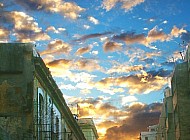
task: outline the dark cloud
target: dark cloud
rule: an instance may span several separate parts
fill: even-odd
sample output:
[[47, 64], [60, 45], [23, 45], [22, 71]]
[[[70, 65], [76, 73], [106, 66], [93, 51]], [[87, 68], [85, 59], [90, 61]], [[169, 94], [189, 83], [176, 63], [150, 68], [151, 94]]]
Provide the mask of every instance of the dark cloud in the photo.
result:
[[78, 39], [72, 41], [77, 42], [82, 42], [92, 38], [97, 38], [105, 35], [112, 34], [112, 32], [106, 32], [102, 33], [97, 33], [86, 35], [83, 36]]
[[123, 33], [119, 35], [115, 35], [113, 38], [113, 40], [119, 40], [123, 41], [127, 44], [129, 45], [132, 44], [136, 43], [143, 44], [143, 43], [145, 40], [146, 39], [144, 34], [135, 34], [135, 32], [129, 32], [127, 33]]
[[[41, 6], [39, 2], [38, 4], [38, 1], [28, 0], [15, 0], [16, 3], [21, 5], [27, 9], [30, 10], [39, 10], [38, 6], [39, 7]], [[44, 7], [39, 8], [41, 9], [44, 9]]]
[[162, 104], [160, 103], [155, 103], [148, 105], [136, 104], [127, 107], [127, 109], [129, 112], [129, 117], [127, 118], [119, 125], [108, 128], [104, 139], [102, 140], [116, 140], [114, 139], [121, 140], [137, 139], [141, 131], [146, 131], [148, 126], [158, 124], [159, 117], [161, 113], [160, 114]]

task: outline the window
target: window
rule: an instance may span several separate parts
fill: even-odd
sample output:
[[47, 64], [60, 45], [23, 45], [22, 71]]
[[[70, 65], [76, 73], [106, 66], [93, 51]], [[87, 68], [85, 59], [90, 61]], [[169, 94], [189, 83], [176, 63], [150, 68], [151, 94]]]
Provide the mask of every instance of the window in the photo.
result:
[[148, 140], [148, 137], [145, 137], [145, 140]]

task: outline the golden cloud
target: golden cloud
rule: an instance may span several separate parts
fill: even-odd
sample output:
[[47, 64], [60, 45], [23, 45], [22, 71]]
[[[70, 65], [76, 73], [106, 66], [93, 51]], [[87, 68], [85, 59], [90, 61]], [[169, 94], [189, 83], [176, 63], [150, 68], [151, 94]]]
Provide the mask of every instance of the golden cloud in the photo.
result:
[[103, 46], [104, 51], [107, 52], [113, 52], [117, 50], [121, 50], [123, 48], [121, 46], [123, 45], [121, 43], [111, 42], [106, 42]]
[[144, 2], [146, 0], [130, 0], [128, 1], [122, 0], [123, 3], [122, 8], [126, 10], [127, 11], [131, 10], [132, 8]]
[[117, 3], [122, 3], [122, 6], [121, 7], [127, 11], [132, 10], [132, 8], [144, 2], [144, 0], [127, 0], [129, 1], [121, 0], [103, 0], [102, 7], [103, 5], [103, 8], [107, 10], [108, 11], [109, 11], [113, 8], [114, 8]]
[[147, 36], [146, 36], [143, 34], [135, 34], [134, 32], [130, 33], [121, 33], [123, 34], [113, 36], [112, 40], [119, 40], [124, 41], [127, 45], [136, 44], [141, 44], [151, 48], [157, 49], [155, 47], [151, 46], [151, 43], [159, 41], [163, 42], [166, 41], [170, 41], [172, 38], [177, 37], [183, 33], [184, 33], [188, 32], [182, 28], [180, 29], [175, 26], [172, 28], [170, 33], [168, 34], [166, 34], [162, 31], [160, 29], [159, 31], [157, 26], [154, 27], [154, 28], [149, 31]]
[[51, 41], [48, 45], [47, 49], [39, 53], [42, 55], [51, 54], [53, 55], [54, 54], [62, 54], [60, 53], [68, 54], [71, 50], [72, 49], [70, 45], [69, 44], [64, 42], [61, 40], [53, 40], [55, 41]]
[[182, 28], [180, 29], [175, 26], [174, 26], [172, 30], [171, 31], [171, 36], [177, 37], [181, 34], [183, 33], [187, 33], [187, 31]]
[[94, 83], [95, 87], [100, 88], [108, 88], [112, 86], [118, 86], [124, 88], [129, 88], [129, 89], [128, 93], [130, 94], [143, 93], [147, 94], [153, 91], [156, 91], [162, 89], [162, 88], [166, 83], [167, 85], [167, 79], [163, 77], [158, 76], [154, 76], [154, 78], [151, 74], [147, 74], [145, 71], [144, 73], [136, 75], [132, 75], [125, 77], [125, 76], [114, 78], [106, 78], [98, 82]]
[[107, 71], [108, 74], [115, 73], [115, 72], [118, 73], [128, 73], [134, 71], [138, 71], [143, 70], [143, 65], [139, 65], [129, 66], [124, 64], [124, 66], [122, 63], [121, 65], [112, 67], [112, 68]]
[[59, 13], [65, 16], [66, 17], [73, 19], [77, 19], [80, 15], [81, 12], [86, 11], [84, 10], [86, 9], [82, 8], [73, 2], [65, 2], [61, 0], [43, 0], [37, 1], [31, 0], [25, 1], [21, 0], [17, 0], [17, 2], [28, 9], [35, 10], [44, 10], [54, 13]]
[[72, 64], [72, 61], [70, 60], [62, 59], [58, 59], [60, 60], [55, 60], [50, 62], [46, 64], [48, 67], [59, 67], [60, 66], [66, 68], [70, 68]]
[[38, 41], [43, 40], [49, 40], [50, 38], [47, 34], [42, 31], [42, 28], [39, 28], [37, 22], [35, 22], [34, 18], [30, 16], [23, 12], [13, 11], [11, 12], [7, 12], [5, 16], [6, 19], [14, 24], [14, 35], [17, 37], [18, 41], [23, 42], [25, 43]]
[[80, 116], [81, 118], [85, 117], [89, 117], [93, 116], [94, 120], [95, 120], [99, 135], [101, 140], [106, 140], [110, 139], [115, 140], [116, 137], [119, 140], [123, 140], [123, 138], [129, 138], [126, 140], [131, 140], [137, 138], [138, 138], [140, 132], [146, 130], [146, 128], [150, 125], [157, 124], [159, 119], [161, 109], [162, 105], [161, 103], [153, 103], [148, 105], [146, 104], [135, 102], [137, 103], [132, 103], [131, 105], [123, 106], [122, 109], [119, 109], [115, 106], [110, 103], [106, 102], [101, 98], [94, 99], [90, 98], [84, 100], [80, 100], [74, 101], [77, 102], [79, 106], [79, 110]]
[[77, 55], [81, 55], [85, 53], [87, 53], [93, 48], [90, 46], [87, 47], [79, 48], [76, 52], [75, 54]]
[[0, 28], [0, 42], [7, 42], [9, 38], [9, 33], [10, 33], [8, 29], [1, 27]]
[[75, 62], [75, 68], [79, 70], [93, 71], [97, 70], [104, 71], [102, 67], [99, 65], [97, 60], [87, 59], [80, 59], [76, 61]]

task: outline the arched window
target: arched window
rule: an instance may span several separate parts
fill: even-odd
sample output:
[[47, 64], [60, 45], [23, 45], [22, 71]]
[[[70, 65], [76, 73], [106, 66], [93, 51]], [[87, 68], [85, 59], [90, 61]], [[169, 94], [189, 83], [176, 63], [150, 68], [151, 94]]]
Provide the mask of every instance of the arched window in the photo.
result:
[[38, 119], [39, 117], [38, 122], [38, 134], [39, 140], [42, 140], [43, 138], [44, 124], [44, 102], [42, 94], [39, 94], [39, 102], [38, 106], [39, 110], [38, 108], [39, 113], [37, 114], [39, 114]]

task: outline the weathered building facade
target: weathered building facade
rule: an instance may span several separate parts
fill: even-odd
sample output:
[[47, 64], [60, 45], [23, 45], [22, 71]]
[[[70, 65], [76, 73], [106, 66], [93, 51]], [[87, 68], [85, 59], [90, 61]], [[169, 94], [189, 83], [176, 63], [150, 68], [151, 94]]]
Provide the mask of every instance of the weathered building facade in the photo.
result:
[[153, 126], [149, 126], [147, 129], [149, 130], [146, 132], [141, 132], [140, 135], [140, 140], [157, 140], [157, 131], [158, 125], [151, 125]]
[[95, 125], [92, 118], [80, 118], [78, 121], [78, 123], [82, 130], [85, 136], [86, 140], [97, 140], [99, 136], [98, 135]]
[[173, 98], [171, 90], [168, 86], [164, 91], [164, 98], [162, 108], [161, 114], [159, 120], [158, 128], [157, 139], [160, 140], [175, 140], [175, 136], [174, 119], [173, 102]]
[[186, 62], [177, 65], [174, 72], [172, 80], [172, 85], [173, 103], [174, 118], [175, 130], [175, 134], [176, 140], [189, 140], [190, 136], [189, 130], [190, 126], [190, 118], [189, 120], [190, 113], [190, 109], [189, 111], [190, 105], [190, 87], [189, 76], [188, 63]]
[[53, 79], [48, 69], [39, 55], [35, 52], [33, 44], [15, 43], [2, 43], [0, 46], [0, 140], [56, 140], [85, 140], [85, 137], [67, 105], [60, 90]]
[[158, 132], [158, 140], [189, 140], [190, 136], [190, 118], [189, 120], [190, 114], [190, 109], [189, 111], [190, 105], [190, 48], [189, 46], [187, 47], [186, 56], [184, 62], [176, 65], [173, 74], [171, 82], [171, 92], [170, 90], [166, 90], [165, 92], [165, 96], [163, 104], [162, 112], [160, 118]]

